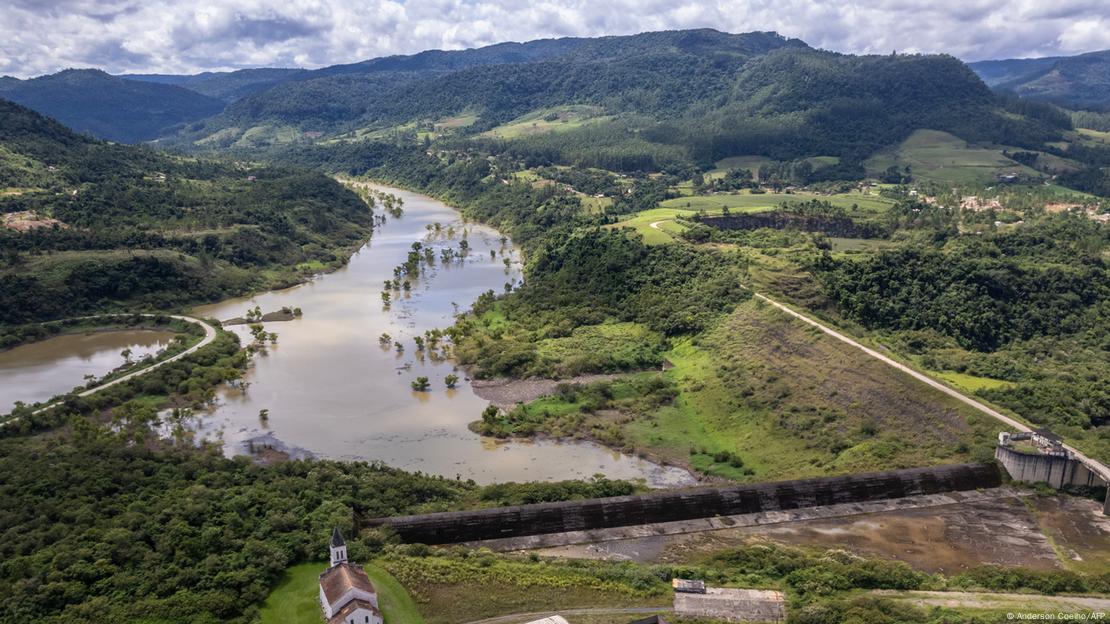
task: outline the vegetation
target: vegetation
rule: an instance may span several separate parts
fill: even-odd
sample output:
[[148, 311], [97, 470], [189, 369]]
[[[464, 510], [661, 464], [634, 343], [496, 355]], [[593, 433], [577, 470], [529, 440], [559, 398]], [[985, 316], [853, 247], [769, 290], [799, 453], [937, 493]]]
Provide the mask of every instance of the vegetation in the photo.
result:
[[[372, 216], [364, 202], [324, 175], [274, 168], [249, 168], [162, 155], [143, 148], [112, 145], [78, 136], [56, 123], [16, 105], [0, 101], [0, 144], [7, 159], [0, 159], [0, 176], [13, 175], [15, 184], [38, 187], [39, 191], [0, 197], [0, 212], [41, 215], [59, 223], [27, 230], [0, 228], [0, 327], [105, 311], [163, 310], [191, 303], [210, 301], [264, 287], [291, 283], [299, 278], [298, 264], [316, 262], [335, 267], [346, 261], [348, 251], [369, 236]], [[4, 168], [14, 162], [31, 163], [22, 169]]]
[[1104, 352], [1107, 301], [1110, 296], [1110, 284], [1104, 254], [1110, 239], [1107, 228], [1080, 216], [1067, 214], [1040, 218], [1019, 228], [975, 237], [955, 237], [883, 252], [863, 261], [844, 260], [824, 262], [818, 272], [830, 298], [844, 315], [870, 328], [895, 332], [891, 340], [905, 352], [918, 358], [927, 369], [952, 371], [1003, 382], [977, 386], [976, 393], [1021, 415], [1033, 422], [1086, 442], [1097, 456], [1108, 457], [1106, 395], [1098, 380], [1110, 370]]
[[[312, 562], [295, 565], [287, 569], [279, 583], [262, 604], [259, 612], [261, 624], [318, 624], [321, 618], [319, 591], [319, 576], [328, 563], [322, 562]], [[377, 591], [383, 618], [392, 623], [403, 624], [421, 624], [425, 622], [412, 598], [402, 585], [386, 571], [372, 562], [360, 562]]]
[[149, 420], [135, 419], [109, 430], [79, 417], [55, 435], [0, 440], [1, 498], [7, 502], [1, 515], [0, 618], [6, 621], [69, 622], [249, 622], [259, 616], [258, 606], [292, 563], [318, 560], [334, 525], [351, 535], [350, 557], [365, 562], [383, 544], [383, 535], [355, 530], [362, 519], [414, 512], [626, 493], [630, 485], [608, 481], [538, 484], [501, 484], [482, 489], [471, 482], [412, 474], [364, 462], [302, 461], [265, 466], [252, 465], [248, 458], [225, 459], [217, 448], [196, 448], [187, 438], [168, 446], [149, 439]]
[[0, 97], [19, 103], [58, 120], [79, 132], [88, 133], [102, 139], [131, 143], [155, 139], [173, 133], [183, 124], [196, 121], [219, 113], [224, 108], [221, 101], [178, 86], [126, 80], [98, 70], [86, 69], [70, 69], [54, 74], [21, 81], [7, 76], [0, 84]]

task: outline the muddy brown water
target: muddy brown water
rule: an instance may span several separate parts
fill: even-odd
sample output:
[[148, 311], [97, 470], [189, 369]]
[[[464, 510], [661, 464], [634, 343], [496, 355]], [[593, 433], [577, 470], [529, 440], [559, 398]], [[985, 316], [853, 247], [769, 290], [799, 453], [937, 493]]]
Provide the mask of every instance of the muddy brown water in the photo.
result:
[[120, 354], [126, 349], [130, 349], [134, 360], [154, 354], [168, 346], [176, 334], [172, 332], [151, 330], [120, 330], [60, 335], [0, 352], [0, 414], [10, 412], [17, 400], [31, 404], [49, 399], [85, 383], [85, 375], [101, 376], [124, 364], [126, 359]]
[[[224, 320], [243, 315], [257, 304], [265, 313], [287, 307], [301, 307], [304, 317], [294, 321], [266, 323], [267, 330], [278, 333], [278, 343], [256, 358], [244, 379], [247, 389], [227, 388], [220, 391], [216, 408], [197, 417], [193, 426], [203, 437], [222, 439], [228, 454], [245, 452], [251, 440], [328, 458], [381, 461], [394, 467], [484, 482], [586, 478], [598, 473], [613, 478], [642, 479], [655, 488], [692, 483], [689, 473], [616, 452], [593, 443], [571, 441], [495, 442], [472, 433], [467, 427], [489, 403], [474, 394], [464, 373], [448, 361], [437, 361], [417, 353], [412, 337], [451, 325], [456, 311], [466, 310], [483, 291], [503, 291], [506, 283], [518, 284], [522, 274], [517, 250], [494, 229], [462, 221], [459, 212], [432, 198], [396, 189], [377, 187], [404, 198], [403, 217], [388, 219], [344, 268], [295, 287], [197, 308], [194, 315]], [[384, 309], [379, 292], [416, 241], [435, 248], [436, 262], [413, 283], [411, 292]], [[464, 261], [445, 264], [439, 259], [441, 248], [458, 248], [465, 230], [470, 250]], [[413, 392], [409, 384], [420, 375], [431, 379], [429, 392]], [[382, 332], [405, 344], [403, 353], [378, 343]], [[455, 390], [446, 389], [443, 378], [452, 373], [461, 377]], [[240, 325], [227, 328], [249, 341], [249, 327]], [[262, 409], [268, 410], [268, 420], [258, 418]], [[439, 233], [428, 228], [440, 223]]]

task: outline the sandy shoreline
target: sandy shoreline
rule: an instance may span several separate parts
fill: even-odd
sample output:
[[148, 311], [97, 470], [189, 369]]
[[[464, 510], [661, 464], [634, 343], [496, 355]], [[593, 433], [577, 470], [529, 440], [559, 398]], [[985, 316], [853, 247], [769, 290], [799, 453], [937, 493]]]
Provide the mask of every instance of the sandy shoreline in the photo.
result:
[[483, 380], [474, 379], [469, 383], [475, 395], [506, 411], [510, 410], [519, 403], [526, 403], [554, 393], [559, 384], [586, 384], [617, 379], [625, 374], [589, 374], [559, 380], [543, 378], [518, 379], [502, 378]]

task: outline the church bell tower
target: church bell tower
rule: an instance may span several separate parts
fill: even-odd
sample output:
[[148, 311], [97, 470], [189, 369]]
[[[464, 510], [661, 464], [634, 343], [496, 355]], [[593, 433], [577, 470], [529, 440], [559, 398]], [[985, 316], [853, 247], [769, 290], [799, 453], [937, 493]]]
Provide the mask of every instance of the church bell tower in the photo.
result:
[[343, 563], [347, 563], [347, 548], [343, 536], [337, 527], [334, 527], [330, 542], [330, 552], [331, 568]]

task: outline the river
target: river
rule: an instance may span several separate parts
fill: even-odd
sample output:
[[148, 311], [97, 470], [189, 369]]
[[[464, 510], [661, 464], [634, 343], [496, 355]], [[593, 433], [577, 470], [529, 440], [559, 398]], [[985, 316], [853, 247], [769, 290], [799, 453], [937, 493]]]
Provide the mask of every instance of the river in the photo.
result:
[[49, 399], [84, 384], [86, 375], [99, 377], [124, 364], [126, 359], [120, 353], [129, 348], [133, 361], [154, 354], [168, 346], [176, 334], [168, 331], [142, 330], [119, 330], [66, 334], [0, 351], [0, 414], [9, 413], [17, 401], [31, 404]]
[[[472, 479], [481, 482], [586, 478], [599, 473], [612, 478], [642, 479], [653, 487], [689, 484], [693, 478], [681, 469], [661, 466], [584, 441], [495, 442], [472, 433], [467, 427], [488, 403], [473, 394], [465, 374], [447, 361], [434, 361], [417, 353], [412, 339], [428, 330], [450, 326], [456, 311], [464, 311], [485, 290], [503, 291], [506, 283], [517, 284], [522, 274], [517, 250], [492, 228], [462, 221], [458, 212], [432, 198], [396, 189], [378, 187], [404, 199], [402, 217], [389, 217], [344, 268], [295, 287], [198, 308], [195, 315], [223, 320], [241, 316], [257, 304], [265, 313], [286, 307], [302, 309], [303, 317], [294, 321], [265, 323], [267, 330], [278, 333], [278, 343], [257, 356], [244, 378], [246, 389], [222, 388], [215, 408], [198, 416], [193, 426], [204, 438], [221, 438], [229, 454], [245, 452], [251, 441], [328, 458], [380, 461], [407, 470]], [[416, 241], [436, 249], [435, 265], [414, 281], [410, 292], [385, 309], [379, 292]], [[458, 247], [465, 229], [470, 251], [463, 262], [441, 263], [439, 250]], [[409, 383], [419, 376], [429, 377], [432, 387], [426, 392], [413, 392]], [[378, 342], [382, 332], [405, 344], [403, 353]], [[450, 373], [461, 377], [455, 390], [446, 389], [443, 378]], [[229, 327], [247, 341], [250, 329], [240, 325]], [[268, 419], [260, 419], [260, 410], [268, 410]]]

